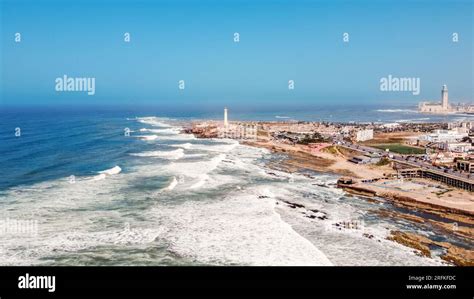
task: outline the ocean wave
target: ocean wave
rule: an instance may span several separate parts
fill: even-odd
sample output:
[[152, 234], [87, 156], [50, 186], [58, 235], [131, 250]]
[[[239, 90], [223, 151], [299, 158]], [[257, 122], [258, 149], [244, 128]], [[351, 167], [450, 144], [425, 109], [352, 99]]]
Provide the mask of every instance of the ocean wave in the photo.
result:
[[212, 144], [193, 144], [192, 147], [194, 149], [206, 151], [217, 152], [229, 152], [239, 146], [239, 143], [236, 141], [231, 143], [225, 144], [218, 144], [220, 143]]
[[178, 147], [186, 149], [189, 149], [194, 145], [190, 143], [183, 143], [181, 144], [173, 144], [169, 146], [174, 147]]
[[94, 176], [89, 180], [91, 181], [96, 181], [105, 179], [108, 176], [118, 174], [123, 170], [118, 166], [113, 166], [115, 167], [105, 170], [97, 172], [100, 174]]
[[207, 155], [205, 154], [186, 154], [186, 158], [196, 158], [207, 157]]
[[172, 181], [170, 183], [167, 187], [163, 188], [164, 191], [170, 191], [172, 190], [177, 186], [178, 182], [176, 178], [177, 177], [173, 177]]
[[415, 113], [419, 112], [417, 110], [407, 109], [378, 109], [374, 111], [380, 112], [391, 113], [395, 113], [406, 112], [411, 113]]
[[149, 141], [156, 140], [158, 137], [158, 135], [141, 135], [137, 136], [133, 136], [136, 138], [143, 140]]
[[136, 118], [138, 122], [151, 125], [153, 126], [162, 127], [171, 127], [173, 126], [169, 124], [164, 122], [163, 120], [167, 120], [167, 119], [155, 117], [140, 117]]
[[183, 140], [194, 140], [197, 138], [192, 134], [184, 134], [180, 133], [182, 134], [170, 135], [160, 135], [159, 138], [161, 140], [174, 140], [178, 141]]
[[113, 166], [115, 167], [102, 171], [99, 172], [99, 173], [108, 175], [112, 175], [120, 173], [123, 170], [118, 166]]
[[150, 151], [138, 153], [133, 153], [129, 155], [135, 156], [142, 157], [157, 157], [161, 158], [172, 159], [174, 160], [182, 158], [185, 154], [183, 149], [180, 148], [172, 151]]
[[198, 182], [194, 184], [189, 188], [193, 189], [197, 189], [202, 187], [210, 177], [206, 174], [202, 174], [199, 178]]
[[158, 129], [154, 129], [142, 128], [138, 131], [142, 132], [146, 132], [162, 134], [169, 134], [173, 135], [175, 134], [179, 134], [180, 130], [179, 128], [172, 128]]
[[422, 121], [429, 120], [431, 119], [427, 117], [425, 118], [421, 118], [407, 119], [403, 119], [397, 120], [394, 122], [411, 122]]
[[[21, 237], [1, 239], [0, 264], [39, 264], [50, 262], [87, 264], [120, 263], [134, 264], [142, 262], [131, 255], [119, 261], [112, 256], [135, 244], [144, 250], [165, 246], [184, 259], [211, 264], [268, 265], [393, 265], [435, 265], [434, 260], [416, 256], [411, 249], [385, 239], [383, 234], [389, 232], [388, 226], [379, 219], [375, 225], [367, 224], [366, 232], [374, 235], [377, 240], [364, 237], [361, 231], [334, 231], [334, 223], [357, 218], [365, 210], [363, 201], [356, 197], [345, 197], [342, 190], [330, 187], [337, 178], [331, 175], [314, 174], [315, 179], [294, 173], [292, 185], [288, 183], [289, 174], [265, 168], [260, 160], [269, 151], [245, 146], [238, 146], [231, 151], [223, 153], [205, 152], [207, 158], [194, 161], [179, 160], [162, 165], [159, 161], [140, 165], [119, 176], [121, 168], [117, 166], [98, 172], [100, 177], [109, 178], [101, 183], [94, 183], [79, 179], [74, 185], [63, 179], [50, 181], [6, 191], [0, 198], [13, 213], [37, 211], [36, 219], [41, 219], [40, 237]], [[144, 177], [148, 183], [164, 176], [170, 181], [159, 187], [150, 186], [152, 191], [163, 187], [160, 199], [148, 206], [150, 193], [142, 187]], [[282, 200], [304, 204], [307, 209], [317, 209], [329, 215], [327, 220], [310, 219], [302, 214], [304, 208], [290, 208]], [[95, 250], [103, 245], [115, 247], [109, 251]], [[131, 229], [120, 229], [127, 222], [131, 222]], [[123, 200], [134, 198], [122, 206]], [[88, 250], [92, 253], [85, 255], [81, 250]], [[19, 218], [15, 213], [11, 218]]]
[[258, 188], [230, 194], [224, 200], [210, 201], [191, 201], [172, 206], [166, 205], [158, 206], [151, 211], [150, 217], [158, 218], [159, 222], [163, 224], [165, 230], [161, 237], [169, 242], [171, 250], [181, 255], [193, 258], [205, 263], [216, 264], [265, 265], [332, 265], [328, 258], [310, 242], [293, 230], [291, 226], [284, 222], [275, 211], [275, 200], [271, 198], [258, 198], [263, 194], [268, 197], [273, 195], [267, 188]]
[[225, 158], [227, 156], [224, 154], [220, 154], [208, 160], [201, 160], [190, 162], [174, 162], [170, 164], [165, 166], [164, 169], [169, 172], [176, 175], [183, 175], [188, 177], [200, 179], [204, 174], [208, 174], [216, 169]]

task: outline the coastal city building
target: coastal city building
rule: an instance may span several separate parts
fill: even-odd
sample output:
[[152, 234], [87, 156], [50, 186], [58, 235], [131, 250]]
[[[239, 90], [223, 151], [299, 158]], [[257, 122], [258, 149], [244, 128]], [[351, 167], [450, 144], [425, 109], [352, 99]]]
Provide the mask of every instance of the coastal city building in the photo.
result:
[[373, 133], [374, 133], [373, 129], [365, 129], [363, 130], [358, 130], [356, 133], [356, 141], [365, 141], [373, 139]]
[[456, 164], [458, 170], [470, 173], [474, 173], [474, 160], [458, 160]]
[[228, 124], [224, 127], [220, 126], [217, 127], [217, 138], [247, 140], [257, 140], [257, 126], [253, 124], [235, 123], [231, 123], [233, 124]]
[[441, 92], [441, 102], [423, 102], [419, 103], [419, 112], [423, 113], [436, 114], [441, 114], [462, 113], [474, 113], [474, 105], [470, 104], [463, 104], [461, 103], [456, 105], [452, 105], [449, 103], [448, 90], [447, 85], [443, 85]]
[[462, 140], [463, 138], [468, 137], [468, 132], [466, 129], [462, 128], [454, 128], [456, 129], [448, 130], [436, 130], [431, 133], [425, 135], [421, 135], [418, 139], [421, 141], [425, 141], [434, 143], [453, 142], [458, 142]]

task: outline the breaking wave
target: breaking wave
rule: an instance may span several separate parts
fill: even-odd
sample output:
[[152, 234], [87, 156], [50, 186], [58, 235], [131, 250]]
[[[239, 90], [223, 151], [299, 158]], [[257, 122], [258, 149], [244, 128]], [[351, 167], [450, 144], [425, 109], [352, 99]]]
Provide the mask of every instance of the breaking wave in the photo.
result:
[[159, 137], [156, 135], [142, 135], [138, 136], [133, 136], [139, 139], [149, 141], [155, 140]]
[[419, 112], [417, 110], [409, 109], [378, 109], [374, 111], [380, 112], [391, 113], [398, 113], [402, 112], [411, 113], [415, 113]]
[[155, 129], [142, 128], [138, 131], [142, 132], [146, 132], [162, 134], [174, 135], [179, 133], [180, 131], [180, 129], [176, 128]]
[[172, 151], [150, 151], [139, 153], [135, 153], [129, 154], [133, 156], [144, 157], [156, 157], [170, 159], [178, 159], [182, 158], [185, 154], [184, 155], [184, 150], [180, 148]]
[[175, 144], [169, 145], [173, 147], [178, 147], [186, 149], [189, 149], [194, 145], [190, 143], [183, 143], [181, 144]]

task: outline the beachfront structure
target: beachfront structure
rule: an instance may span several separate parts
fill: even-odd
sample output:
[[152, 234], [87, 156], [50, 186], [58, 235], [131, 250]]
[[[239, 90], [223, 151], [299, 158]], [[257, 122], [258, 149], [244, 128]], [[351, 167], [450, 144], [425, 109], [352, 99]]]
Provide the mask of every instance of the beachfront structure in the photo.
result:
[[407, 178], [424, 178], [438, 181], [450, 186], [452, 186], [472, 192], [474, 192], [474, 180], [467, 178], [457, 176], [437, 170], [432, 169], [410, 168], [403, 168], [398, 170], [398, 175]]
[[373, 129], [365, 129], [363, 130], [358, 130], [356, 133], [356, 141], [365, 141], [373, 139]]

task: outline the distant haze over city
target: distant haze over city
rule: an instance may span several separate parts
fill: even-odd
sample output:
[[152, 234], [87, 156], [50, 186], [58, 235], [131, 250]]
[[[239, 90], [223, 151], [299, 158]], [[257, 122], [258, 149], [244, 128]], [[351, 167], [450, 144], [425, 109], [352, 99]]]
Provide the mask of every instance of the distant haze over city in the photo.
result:
[[[2, 1], [1, 80], [1, 105], [139, 105], [217, 107], [281, 107], [321, 105], [369, 104], [416, 105], [422, 101], [439, 101], [441, 85], [448, 84], [451, 103], [473, 101], [473, 50], [472, 1], [430, 1], [428, 10], [425, 1], [316, 1], [259, 1], [226, 1], [225, 5], [218, 1], [143, 1], [138, 5], [130, 5], [130, 1]], [[381, 91], [380, 80], [389, 76], [419, 78], [419, 91]], [[57, 87], [57, 78], [83, 78], [96, 85], [87, 92], [68, 92], [67, 85], [59, 91]]]

